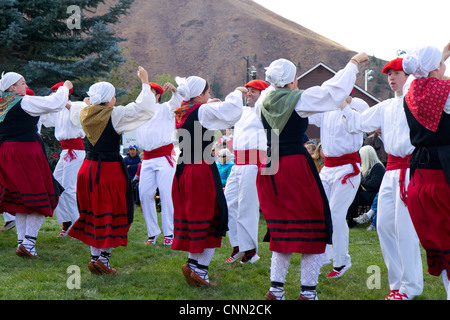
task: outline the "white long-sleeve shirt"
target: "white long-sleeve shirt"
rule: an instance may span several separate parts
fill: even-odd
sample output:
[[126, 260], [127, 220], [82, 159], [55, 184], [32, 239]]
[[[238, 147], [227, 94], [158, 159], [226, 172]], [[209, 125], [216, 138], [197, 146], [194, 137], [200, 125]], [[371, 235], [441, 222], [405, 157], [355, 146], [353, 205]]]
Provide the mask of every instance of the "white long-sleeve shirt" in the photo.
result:
[[[156, 112], [156, 100], [154, 95], [151, 91], [149, 84], [142, 84], [142, 90], [137, 98], [135, 102], [130, 103], [125, 106], [115, 106], [111, 114], [111, 119], [113, 127], [118, 134], [122, 134], [124, 132], [131, 131], [139, 127], [144, 124], [153, 117]], [[83, 103], [73, 103], [71, 109], [71, 120], [74, 125], [81, 127], [79, 116], [80, 111], [87, 105]]]
[[242, 115], [239, 121], [234, 125], [233, 150], [247, 150], [256, 149], [264, 151], [268, 150], [267, 149], [267, 138], [261, 121], [258, 117], [256, 113], [256, 109], [253, 107], [244, 107]]
[[242, 114], [243, 104], [242, 91], [236, 90], [227, 95], [224, 101], [218, 102], [207, 103], [203, 104], [199, 107], [198, 116], [200, 124], [205, 128], [211, 130], [224, 130], [233, 126], [240, 118]]
[[404, 157], [411, 154], [415, 147], [411, 144], [409, 127], [406, 118], [403, 105], [403, 95], [401, 95], [381, 102], [361, 114], [354, 111], [346, 106], [342, 112], [343, 116], [342, 118], [345, 126], [348, 131], [353, 133], [364, 132], [371, 132], [377, 129], [381, 129], [381, 138], [383, 142], [386, 153], [398, 157]]
[[136, 129], [136, 135], [139, 147], [146, 151], [150, 151], [174, 142], [175, 120], [174, 110], [181, 105], [182, 97], [177, 93], [173, 93], [171, 99], [167, 102], [161, 104], [157, 104], [155, 115], [143, 125]]
[[[64, 108], [60, 111], [55, 113], [49, 113], [45, 114], [40, 117], [41, 123], [46, 127], [55, 127], [55, 138], [59, 141], [80, 138], [84, 138], [85, 134], [83, 130], [79, 127], [74, 125], [70, 120], [70, 115], [71, 113], [69, 109]], [[72, 103], [69, 101], [71, 105]]]
[[68, 101], [69, 90], [66, 86], [61, 86], [53, 95], [42, 97], [44, 96], [31, 96], [27, 95], [22, 98], [21, 103], [21, 108], [27, 113], [32, 116], [40, 116], [47, 113], [58, 112], [64, 108]]
[[310, 124], [320, 127], [320, 136], [322, 148], [325, 157], [337, 157], [356, 152], [360, 149], [363, 143], [363, 132], [351, 133], [346, 130], [342, 121], [342, 114], [340, 109], [323, 113], [318, 113], [313, 115], [308, 118]]
[[[300, 98], [295, 107], [295, 111], [302, 117], [307, 117], [316, 113], [330, 111], [338, 109], [343, 101], [348, 97], [355, 84], [356, 76], [359, 71], [357, 66], [350, 62], [343, 69], [339, 71], [330, 79], [326, 81], [320, 86], [314, 86], [304, 90]], [[260, 117], [261, 117], [261, 112], [262, 104], [267, 94], [276, 89], [272, 86], [270, 86], [262, 92], [255, 105], [255, 107]]]

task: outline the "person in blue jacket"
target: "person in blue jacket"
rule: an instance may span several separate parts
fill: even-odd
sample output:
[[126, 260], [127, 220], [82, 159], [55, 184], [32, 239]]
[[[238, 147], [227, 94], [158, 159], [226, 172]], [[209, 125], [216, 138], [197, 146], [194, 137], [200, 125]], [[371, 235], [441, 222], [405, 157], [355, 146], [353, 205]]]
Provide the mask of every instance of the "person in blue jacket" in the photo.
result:
[[232, 157], [232, 153], [227, 149], [221, 149], [219, 153], [218, 161], [216, 163], [220, 176], [222, 184], [222, 187], [225, 188], [227, 180], [231, 172], [231, 168], [235, 165], [234, 164]]
[[138, 149], [136, 145], [129, 145], [129, 150], [126, 157], [124, 159], [125, 166], [128, 172], [129, 179], [132, 180], [135, 176], [138, 169], [139, 165], [141, 162], [141, 160], [138, 154]]

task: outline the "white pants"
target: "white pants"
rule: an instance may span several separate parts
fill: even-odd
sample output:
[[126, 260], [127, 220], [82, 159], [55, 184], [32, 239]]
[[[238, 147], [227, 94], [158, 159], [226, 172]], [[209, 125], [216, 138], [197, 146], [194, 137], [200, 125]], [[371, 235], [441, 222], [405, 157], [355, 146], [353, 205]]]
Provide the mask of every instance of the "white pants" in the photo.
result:
[[[423, 289], [423, 271], [420, 251], [419, 240], [410, 217], [407, 207], [400, 198], [399, 177], [400, 169], [386, 171], [380, 187], [378, 199], [377, 228], [381, 249], [388, 272], [388, 278], [390, 289], [399, 291], [406, 294], [411, 297], [421, 294]], [[405, 176], [405, 185], [408, 186], [409, 180], [409, 168]]]
[[231, 170], [225, 189], [225, 193], [228, 209], [228, 234], [231, 246], [234, 247], [239, 246], [239, 250], [243, 252], [254, 249], [258, 250], [258, 230], [260, 213], [259, 210], [259, 204], [256, 183], [256, 179], [259, 168], [255, 165], [234, 165]]
[[356, 195], [360, 182], [361, 178], [360, 174], [352, 177], [347, 180], [346, 184], [342, 184], [342, 178], [353, 171], [352, 165], [348, 164], [343, 166], [333, 167], [323, 167], [320, 172], [320, 176], [326, 195], [328, 199], [331, 213], [333, 230], [332, 239], [332, 245], [327, 245], [324, 259], [333, 259], [333, 267], [339, 267], [351, 264], [351, 258], [348, 251], [349, 243], [349, 230], [346, 218], [348, 210]]
[[158, 187], [161, 206], [161, 223], [164, 236], [168, 236], [173, 235], [173, 211], [174, 213], [172, 198], [172, 183], [176, 168], [174, 164], [173, 168], [165, 157], [159, 157], [153, 159], [143, 160], [141, 168], [139, 186], [139, 196], [145, 221], [146, 221], [148, 237], [153, 237], [159, 235], [161, 232], [158, 223], [156, 207], [154, 197]]
[[81, 150], [73, 150], [77, 157], [77, 158], [70, 161], [70, 159], [66, 160], [64, 159], [68, 152], [68, 150], [62, 150], [61, 154], [53, 174], [55, 179], [64, 187], [64, 191], [59, 198], [59, 201], [55, 211], [58, 223], [69, 222], [69, 221], [73, 223], [78, 219], [79, 215], [76, 197], [76, 192], [77, 176], [85, 157], [85, 151]]

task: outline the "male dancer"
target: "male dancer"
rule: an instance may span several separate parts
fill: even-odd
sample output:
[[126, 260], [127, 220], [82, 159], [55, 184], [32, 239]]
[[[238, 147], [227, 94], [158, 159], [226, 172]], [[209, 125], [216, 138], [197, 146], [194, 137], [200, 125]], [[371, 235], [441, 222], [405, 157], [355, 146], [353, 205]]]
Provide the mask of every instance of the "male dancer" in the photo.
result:
[[147, 225], [148, 240], [147, 244], [155, 244], [157, 236], [161, 233], [158, 223], [156, 207], [154, 197], [158, 187], [161, 204], [161, 221], [164, 237], [163, 245], [171, 245], [173, 240], [173, 218], [172, 185], [176, 167], [174, 156], [174, 139], [175, 123], [174, 110], [181, 105], [182, 99], [174, 85], [170, 83], [165, 83], [164, 88], [155, 83], [149, 83], [150, 87], [156, 98], [157, 102], [159, 102], [163, 93], [167, 90], [173, 92], [172, 97], [167, 103], [157, 104], [157, 111], [153, 118], [136, 130], [137, 139], [140, 147], [144, 150], [144, 158], [141, 166], [139, 186], [139, 197], [141, 202], [143, 215]]
[[[60, 142], [62, 149], [59, 159], [53, 174], [55, 178], [62, 186], [64, 190], [60, 197], [58, 205], [55, 209], [55, 213], [57, 217], [57, 221], [62, 224], [62, 229], [60, 233], [57, 237], [65, 237], [70, 227], [77, 220], [79, 216], [76, 199], [76, 185], [78, 172], [83, 162], [85, 155], [83, 140], [85, 134], [82, 129], [72, 124], [70, 117], [70, 109], [72, 102], [69, 100], [65, 107], [59, 113], [50, 113], [40, 116], [42, 126], [55, 128], [55, 138]], [[54, 92], [64, 84], [61, 81], [50, 88]], [[73, 89], [70, 89], [69, 95], [73, 93]]]
[[232, 168], [225, 190], [225, 195], [228, 207], [228, 232], [230, 243], [233, 248], [232, 254], [226, 263], [232, 263], [242, 258], [240, 264], [256, 262], [259, 258], [257, 254], [258, 244], [259, 206], [256, 184], [256, 178], [260, 162], [264, 159], [267, 146], [267, 139], [262, 124], [255, 111], [255, 104], [260, 95], [261, 91], [265, 90], [269, 84], [261, 80], [252, 80], [244, 86], [249, 90], [246, 95], [247, 107], [243, 107], [243, 113], [240, 119], [234, 126], [234, 133], [233, 146], [235, 157], [235, 164]]
[[387, 300], [408, 300], [422, 293], [423, 285], [423, 276], [420, 252], [419, 241], [408, 211], [406, 193], [407, 188], [410, 178], [409, 170], [411, 153], [415, 150], [410, 139], [410, 133], [403, 106], [403, 100], [405, 92], [404, 86], [407, 81], [408, 77], [403, 68], [403, 58], [396, 58], [385, 65], [382, 72], [388, 75], [388, 80], [391, 88], [395, 93], [395, 97], [384, 101], [378, 104], [361, 114], [354, 112], [349, 108], [343, 108], [344, 122], [348, 130], [353, 133], [360, 132], [371, 132], [380, 128], [385, 149], [388, 154], [388, 161], [385, 174], [380, 187], [378, 199], [377, 227], [382, 253], [387, 267], [390, 290]]

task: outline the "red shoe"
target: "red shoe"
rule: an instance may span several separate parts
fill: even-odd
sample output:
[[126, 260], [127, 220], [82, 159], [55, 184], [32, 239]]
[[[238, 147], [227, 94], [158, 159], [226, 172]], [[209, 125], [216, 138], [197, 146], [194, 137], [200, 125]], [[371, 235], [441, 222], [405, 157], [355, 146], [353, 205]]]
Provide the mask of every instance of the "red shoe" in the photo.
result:
[[346, 265], [340, 268], [340, 270], [338, 270], [334, 268], [333, 269], [327, 276], [327, 278], [338, 278], [342, 276], [351, 266], [351, 264], [347, 265]]

